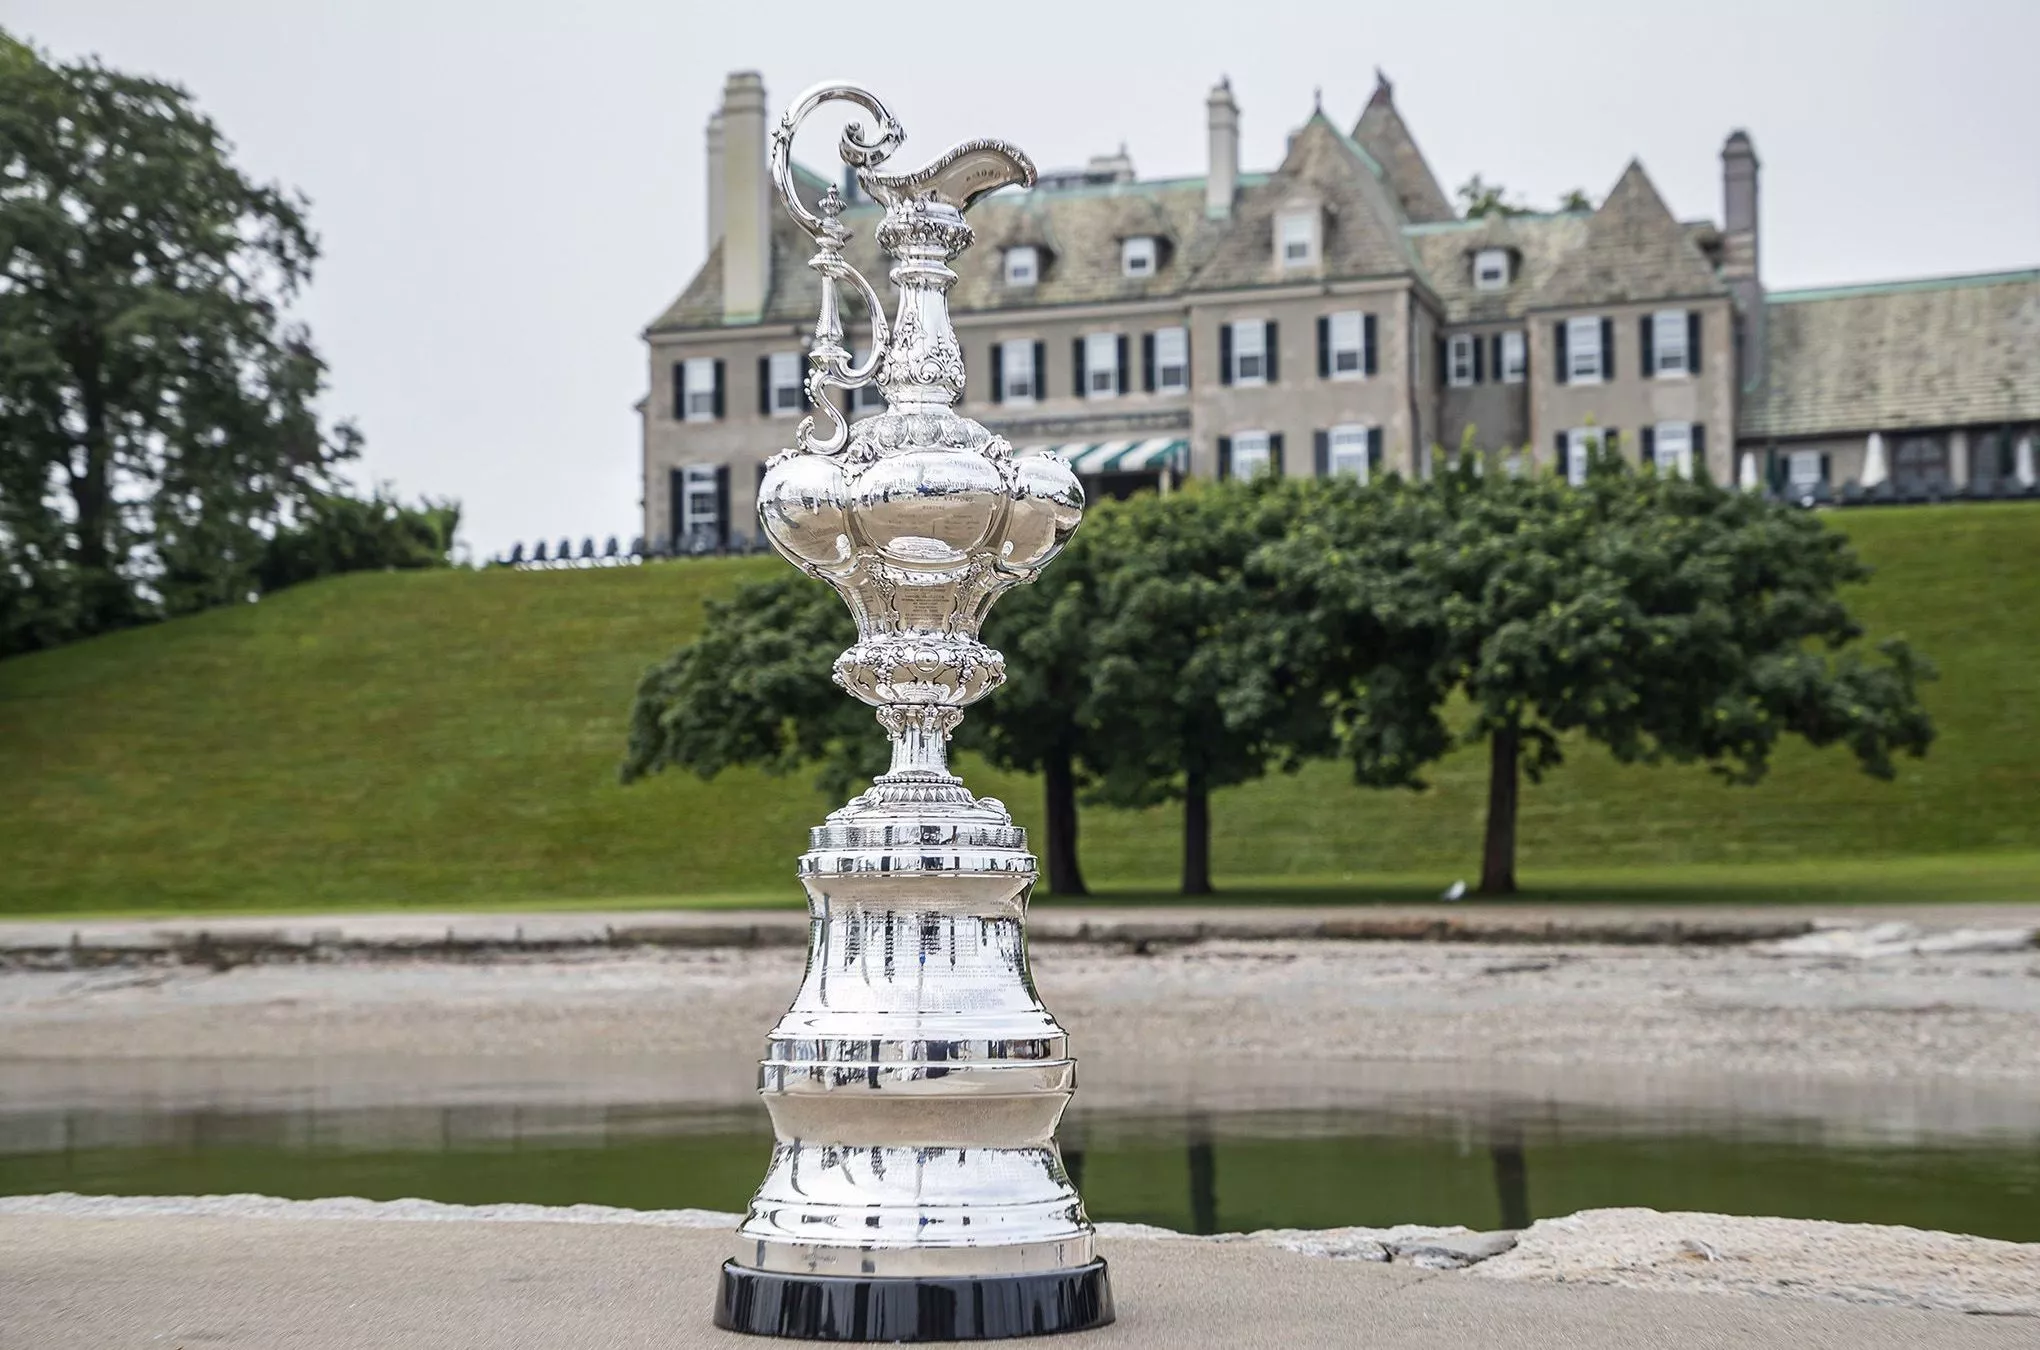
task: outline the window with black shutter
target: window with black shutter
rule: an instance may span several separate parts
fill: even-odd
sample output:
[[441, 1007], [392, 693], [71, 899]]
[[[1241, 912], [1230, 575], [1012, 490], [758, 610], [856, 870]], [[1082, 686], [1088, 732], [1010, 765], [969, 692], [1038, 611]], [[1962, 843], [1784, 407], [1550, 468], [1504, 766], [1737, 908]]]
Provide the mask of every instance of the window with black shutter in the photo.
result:
[[1321, 379], [1329, 378], [1331, 374], [1331, 318], [1327, 315], [1319, 315], [1316, 321], [1317, 376]]
[[[1221, 323], [1219, 327], [1220, 345], [1220, 372], [1222, 385], [1229, 385], [1233, 384], [1233, 351], [1232, 326], [1228, 323]], [[1229, 440], [1226, 453], [1229, 457]]]
[[718, 551], [726, 551], [730, 541], [730, 470], [728, 464], [716, 466], [715, 475], [715, 487], [717, 523], [715, 537], [715, 546]]
[[1048, 395], [1046, 378], [1047, 366], [1045, 355], [1045, 341], [1037, 340], [1033, 345], [1034, 374], [1035, 384], [1034, 397], [1037, 401], [1046, 399]]
[[1655, 465], [1655, 426], [1647, 424], [1640, 429], [1640, 448], [1639, 463], [1645, 466]]
[[1370, 470], [1370, 479], [1381, 471], [1383, 460], [1383, 428], [1376, 426], [1368, 430], [1368, 454]]
[[772, 410], [771, 405], [772, 392], [771, 385], [770, 356], [768, 355], [757, 358], [758, 411], [760, 416], [769, 416]]
[[1265, 325], [1265, 336], [1264, 343], [1266, 378], [1267, 383], [1274, 384], [1279, 381], [1278, 350], [1278, 324], [1274, 321], [1267, 321]]
[[1656, 373], [1654, 367], [1655, 360], [1653, 336], [1654, 324], [1654, 315], [1646, 314], [1639, 319], [1640, 362], [1641, 376], [1647, 379], [1654, 378]]
[[686, 361], [673, 362], [672, 371], [672, 417], [677, 421], [685, 418], [687, 409], [686, 390]]
[[1687, 370], [1693, 374], [1699, 374], [1702, 368], [1701, 357], [1702, 313], [1697, 310], [1688, 312]]
[[1119, 334], [1116, 339], [1117, 355], [1117, 391], [1122, 395], [1128, 392], [1129, 382], [1129, 338], [1124, 334]]
[[1473, 365], [1472, 378], [1476, 385], [1484, 382], [1485, 374], [1484, 352], [1486, 344], [1476, 335], [1471, 340]]
[[1149, 332], [1142, 335], [1142, 388], [1144, 392], [1153, 392], [1155, 388], [1155, 333]]
[[1269, 462], [1271, 475], [1278, 478], [1284, 476], [1284, 437], [1281, 432], [1270, 433], [1268, 438], [1269, 448]]
[[1602, 350], [1600, 356], [1601, 375], [1604, 380], [1612, 380], [1617, 369], [1615, 353], [1614, 324], [1612, 318], [1604, 317], [1601, 322], [1602, 334]]
[[994, 403], [1002, 403], [1004, 399], [1004, 343], [994, 342], [990, 350], [991, 398]]
[[1082, 336], [1073, 339], [1073, 388], [1080, 397], [1088, 396], [1089, 392], [1086, 363], [1086, 342]]
[[1218, 437], [1217, 442], [1217, 477], [1221, 482], [1231, 478], [1232, 460], [1232, 442], [1230, 437]]
[[1564, 384], [1568, 382], [1569, 374], [1567, 323], [1562, 320], [1554, 323], [1555, 363], [1555, 375], [1557, 383]]
[[1378, 374], [1377, 345], [1376, 341], [1377, 325], [1376, 315], [1370, 312], [1363, 315], [1363, 338], [1364, 372], [1369, 375]]
[[1315, 430], [1313, 434], [1313, 472], [1315, 477], [1322, 479], [1329, 476], [1330, 454], [1330, 433], [1325, 430]]
[[720, 421], [725, 415], [725, 361], [721, 358], [716, 358], [713, 367], [714, 388], [713, 405], [713, 417]]

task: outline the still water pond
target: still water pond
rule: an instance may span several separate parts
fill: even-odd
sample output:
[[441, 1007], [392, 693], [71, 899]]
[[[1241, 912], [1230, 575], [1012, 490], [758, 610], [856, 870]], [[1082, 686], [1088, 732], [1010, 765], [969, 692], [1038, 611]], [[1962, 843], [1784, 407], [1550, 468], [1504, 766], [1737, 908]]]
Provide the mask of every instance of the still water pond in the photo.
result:
[[[1757, 1118], [1555, 1107], [1513, 1111], [1275, 1110], [1157, 1114], [1072, 1112], [1061, 1141], [1095, 1219], [1150, 1223], [1195, 1232], [1416, 1222], [1493, 1228], [1600, 1206], [1638, 1206], [1907, 1225], [2040, 1242], [2040, 1122], [1963, 1136], [1849, 1131], [1795, 1117]], [[285, 1197], [425, 1198], [454, 1203], [600, 1204], [623, 1207], [741, 1210], [765, 1165], [771, 1137], [762, 1109], [548, 1103], [293, 1110], [32, 1109], [0, 1112], [0, 1193], [211, 1194], [253, 1192]]]

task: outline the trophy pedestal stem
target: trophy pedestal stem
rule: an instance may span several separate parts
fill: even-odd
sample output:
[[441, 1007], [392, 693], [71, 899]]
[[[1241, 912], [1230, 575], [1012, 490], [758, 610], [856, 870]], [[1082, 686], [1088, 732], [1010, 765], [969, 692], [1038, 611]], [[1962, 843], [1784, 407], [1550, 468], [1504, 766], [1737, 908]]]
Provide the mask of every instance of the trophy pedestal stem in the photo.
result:
[[750, 1334], [836, 1342], [900, 1342], [988, 1340], [1086, 1330], [1111, 1323], [1115, 1314], [1104, 1260], [1095, 1260], [1081, 1268], [1043, 1273], [945, 1278], [819, 1276], [760, 1271], [729, 1262], [723, 1268], [714, 1321], [721, 1328]]

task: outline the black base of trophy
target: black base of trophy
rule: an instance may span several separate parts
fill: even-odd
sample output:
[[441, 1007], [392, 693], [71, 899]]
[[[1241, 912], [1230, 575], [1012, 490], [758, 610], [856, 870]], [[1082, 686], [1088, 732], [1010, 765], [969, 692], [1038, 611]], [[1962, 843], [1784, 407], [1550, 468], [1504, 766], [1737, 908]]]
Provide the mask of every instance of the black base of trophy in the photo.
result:
[[746, 1334], [838, 1342], [900, 1342], [998, 1339], [1084, 1330], [1112, 1323], [1115, 1313], [1104, 1260], [1069, 1270], [1030, 1274], [957, 1278], [869, 1278], [791, 1274], [760, 1271], [725, 1262], [714, 1318], [716, 1326]]

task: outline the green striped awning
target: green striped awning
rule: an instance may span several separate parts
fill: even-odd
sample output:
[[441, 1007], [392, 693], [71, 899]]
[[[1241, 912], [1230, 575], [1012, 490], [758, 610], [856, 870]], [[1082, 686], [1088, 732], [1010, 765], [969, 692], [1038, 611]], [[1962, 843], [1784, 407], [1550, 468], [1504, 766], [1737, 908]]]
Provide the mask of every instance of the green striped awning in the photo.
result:
[[1079, 476], [1113, 472], [1157, 471], [1170, 467], [1182, 468], [1188, 460], [1188, 439], [1166, 438], [1030, 445], [1021, 448], [1020, 454], [1050, 452], [1059, 453]]

